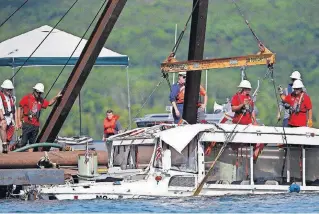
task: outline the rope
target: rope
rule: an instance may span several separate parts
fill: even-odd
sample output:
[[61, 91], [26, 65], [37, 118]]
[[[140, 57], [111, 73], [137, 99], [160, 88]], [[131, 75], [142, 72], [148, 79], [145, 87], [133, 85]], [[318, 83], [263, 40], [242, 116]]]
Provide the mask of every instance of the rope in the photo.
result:
[[168, 84], [170, 91], [172, 91], [170, 82], [169, 77], [170, 76], [166, 73], [163, 73], [163, 78], [165, 78]]
[[[288, 147], [287, 138], [285, 130], [284, 124], [282, 124], [283, 134], [283, 139], [282, 137], [283, 143], [284, 144], [286, 144], [285, 152], [284, 157], [285, 157], [284, 159], [282, 168], [281, 173], [282, 182], [283, 184], [283, 179], [284, 169], [286, 164], [287, 152]], [[268, 68], [271, 72], [271, 80], [273, 84], [273, 87], [276, 99], [278, 111], [280, 112], [280, 106], [278, 96], [277, 96], [275, 83], [273, 71], [273, 65], [272, 65]], [[278, 119], [277, 124], [279, 121]]]
[[194, 196], [198, 196], [211, 173], [212, 173], [214, 167], [217, 161], [223, 152], [226, 148], [228, 143], [234, 139], [236, 132], [235, 134], [235, 130], [239, 124], [244, 114], [242, 114], [237, 123], [230, 134], [227, 135], [226, 131], [224, 130], [216, 124], [214, 124], [216, 127], [224, 131], [226, 138], [225, 142], [224, 143], [219, 152], [214, 160], [207, 173], [200, 183], [198, 187], [196, 189], [193, 195]]
[[64, 18], [74, 6], [78, 1], [79, 0], [75, 0], [75, 1], [71, 6], [66, 12], [55, 25], [46, 36], [40, 43], [27, 59], [25, 60], [23, 64], [13, 75], [10, 79], [12, 80], [17, 74], [24, 66], [28, 61], [31, 57], [42, 44], [52, 32], [57, 26]]
[[171, 54], [170, 56], [174, 57], [177, 51], [179, 46], [184, 34], [186, 29], [191, 17], [192, 17], [192, 13], [193, 14], [196, 7], [199, 1], [200, 0], [197, 0], [192, 9], [192, 11], [188, 18], [184, 27], [181, 33], [180, 33], [178, 38], [173, 48], [172, 49]]
[[246, 24], [255, 38], [258, 44], [262, 44], [262, 43], [259, 38], [258, 38], [256, 34], [251, 27], [250, 24], [244, 15], [244, 14], [238, 5], [235, 1], [236, 0], [232, 0], [232, 1], [235, 5], [239, 13], [243, 18]]
[[70, 56], [65, 64], [56, 78], [50, 88], [45, 96], [45, 98], [46, 98], [56, 83], [59, 78], [66, 67], [68, 63], [71, 59], [76, 50], [84, 38], [86, 34], [96, 19], [98, 15], [104, 6], [106, 2], [105, 0], [104, 2], [97, 12], [93, 19], [84, 33], [81, 38], [77, 45]]
[[11, 17], [23, 7], [29, 0], [26, 0], [23, 4], [18, 7], [13, 13], [0, 24], [0, 29]]

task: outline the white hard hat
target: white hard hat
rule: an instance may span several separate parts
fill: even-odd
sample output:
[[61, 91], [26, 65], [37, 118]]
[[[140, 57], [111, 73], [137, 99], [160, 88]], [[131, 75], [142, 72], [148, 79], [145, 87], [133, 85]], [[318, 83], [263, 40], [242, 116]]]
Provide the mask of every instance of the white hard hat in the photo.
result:
[[32, 88], [42, 93], [44, 93], [44, 85], [42, 83], [38, 83]]
[[13, 84], [11, 80], [7, 79], [6, 81], [5, 79], [1, 86], [1, 88], [6, 89], [14, 89], [14, 88]]
[[247, 80], [242, 80], [238, 87], [241, 88], [247, 88], [251, 89], [252, 87], [251, 88], [251, 83]]
[[295, 80], [293, 83], [292, 87], [293, 89], [304, 88], [304, 86], [301, 80]]
[[294, 71], [294, 73], [293, 71], [290, 77], [290, 78], [298, 80], [301, 80], [301, 75], [299, 71]]
[[180, 75], [185, 76], [186, 74], [186, 72], [179, 72], [178, 75]]

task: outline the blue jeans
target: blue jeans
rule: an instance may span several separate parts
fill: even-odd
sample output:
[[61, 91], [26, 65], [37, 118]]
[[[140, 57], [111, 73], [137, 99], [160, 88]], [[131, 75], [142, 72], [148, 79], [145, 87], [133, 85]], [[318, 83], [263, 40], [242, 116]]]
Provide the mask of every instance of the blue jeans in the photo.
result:
[[283, 121], [283, 127], [288, 127], [288, 124], [289, 118], [284, 118]]
[[176, 115], [174, 108], [173, 109], [173, 113], [174, 123], [177, 124], [179, 122], [183, 115], [183, 104], [177, 104], [177, 108], [179, 111], [180, 112], [180, 116], [179, 117], [177, 116]]

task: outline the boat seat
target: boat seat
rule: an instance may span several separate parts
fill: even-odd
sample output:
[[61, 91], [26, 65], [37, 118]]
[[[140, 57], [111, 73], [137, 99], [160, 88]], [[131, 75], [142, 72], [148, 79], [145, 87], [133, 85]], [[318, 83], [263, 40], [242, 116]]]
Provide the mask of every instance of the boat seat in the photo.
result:
[[210, 184], [230, 184], [230, 182], [226, 180], [216, 180], [214, 181], [208, 181], [205, 183]]
[[242, 181], [232, 181], [231, 184], [237, 185], [241, 184]]
[[310, 184], [312, 186], [319, 186], [319, 179], [317, 179]]
[[250, 180], [244, 180], [239, 184], [242, 185], [250, 185]]
[[231, 184], [236, 185], [250, 185], [250, 180], [238, 180], [240, 181], [235, 181], [231, 182]]
[[267, 180], [265, 183], [265, 185], [279, 185], [279, 182], [275, 180]]
[[123, 179], [123, 178], [109, 177], [105, 177], [107, 178], [100, 179], [96, 179], [96, 182], [109, 182], [122, 181]]

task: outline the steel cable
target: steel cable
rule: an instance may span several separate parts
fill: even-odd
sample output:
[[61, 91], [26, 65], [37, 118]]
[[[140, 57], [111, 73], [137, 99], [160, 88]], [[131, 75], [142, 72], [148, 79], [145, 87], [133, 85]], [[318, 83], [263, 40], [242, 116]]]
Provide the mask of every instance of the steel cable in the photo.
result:
[[81, 38], [77, 45], [70, 56], [65, 64], [56, 78], [50, 88], [45, 96], [45, 98], [46, 98], [52, 89], [63, 72], [67, 65], [71, 59], [76, 50], [84, 38], [86, 34], [96, 19], [98, 15], [106, 3], [106, 0], [104, 2], [99, 9], [93, 19], [84, 33]]
[[14, 17], [14, 14], [20, 10], [29, 0], [27, 0], [21, 5], [8, 17], [0, 24], [0, 29], [13, 15]]

